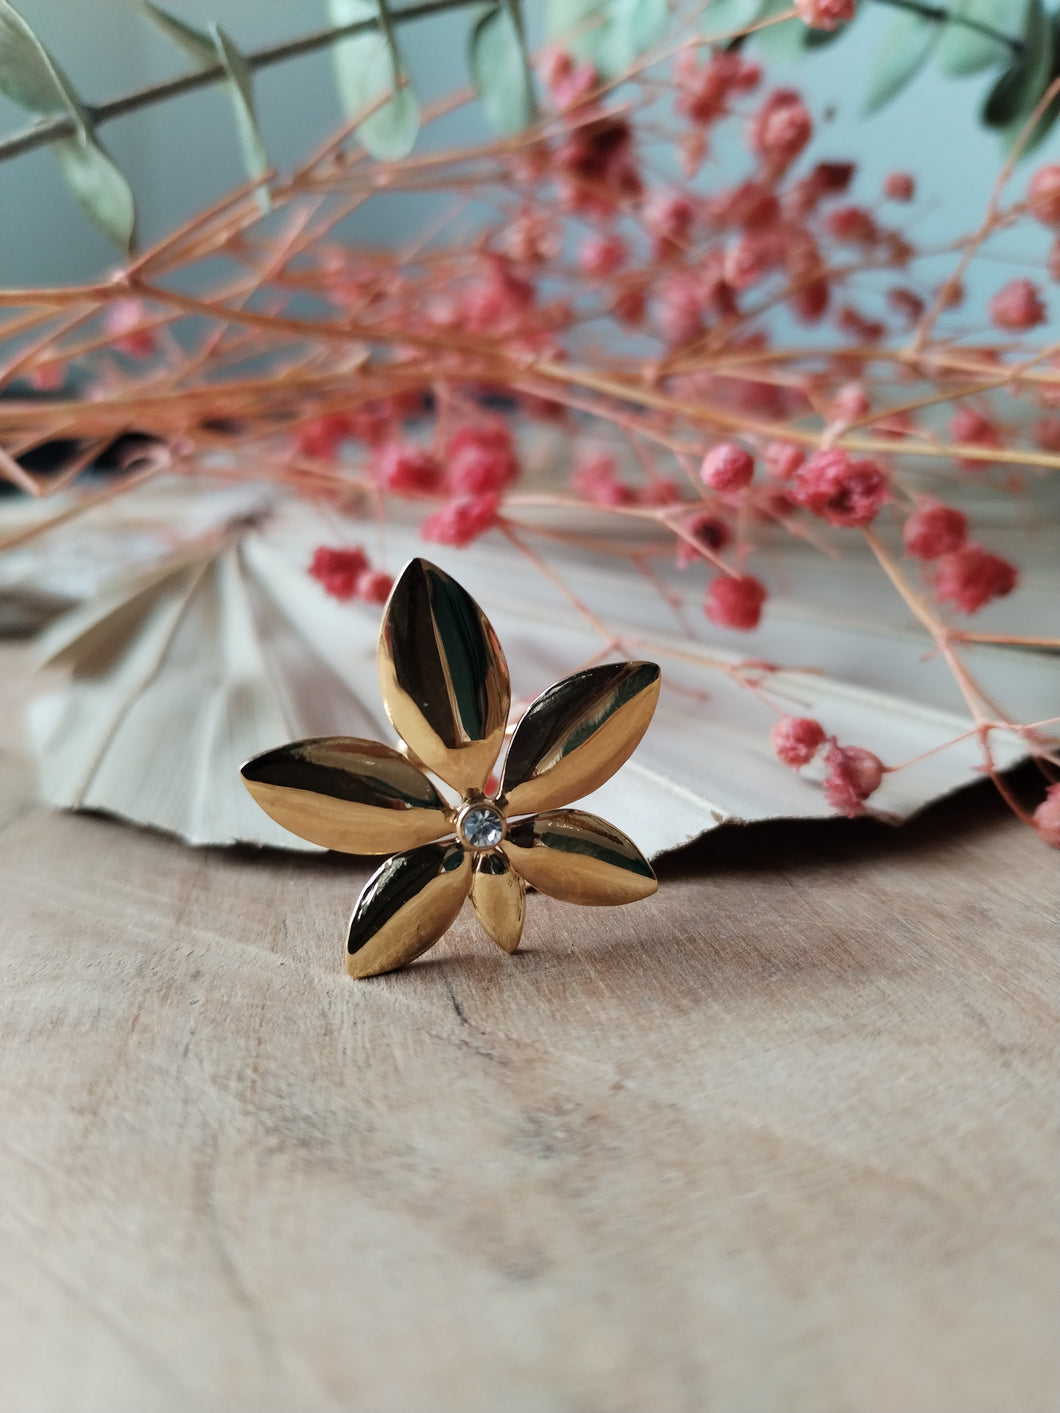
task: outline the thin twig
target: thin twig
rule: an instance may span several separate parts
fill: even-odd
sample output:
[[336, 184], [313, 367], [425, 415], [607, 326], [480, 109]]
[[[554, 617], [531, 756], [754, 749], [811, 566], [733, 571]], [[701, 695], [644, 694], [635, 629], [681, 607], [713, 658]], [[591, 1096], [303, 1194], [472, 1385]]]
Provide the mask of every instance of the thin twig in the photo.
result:
[[[171, 79], [151, 84], [100, 105], [83, 104], [93, 127], [140, 109], [230, 79], [227, 69], [219, 63], [181, 74]], [[373, 17], [344, 25], [331, 27], [243, 54], [248, 69], [255, 71], [326, 48], [338, 41], [379, 29], [379, 18]], [[0, 141], [0, 162], [75, 134], [77, 127], [73, 114], [60, 114], [38, 120], [30, 126]], [[391, 21], [396, 24], [470, 7], [480, 0], [425, 0], [418, 4], [390, 12]]]

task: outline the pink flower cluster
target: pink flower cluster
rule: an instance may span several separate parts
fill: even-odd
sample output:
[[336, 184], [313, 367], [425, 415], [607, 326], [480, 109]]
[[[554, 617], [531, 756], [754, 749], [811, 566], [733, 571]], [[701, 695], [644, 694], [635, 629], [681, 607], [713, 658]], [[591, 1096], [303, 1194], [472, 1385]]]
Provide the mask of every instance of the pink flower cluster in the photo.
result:
[[886, 769], [875, 754], [861, 747], [839, 745], [835, 737], [829, 737], [819, 722], [812, 718], [800, 717], [784, 717], [776, 722], [771, 731], [771, 742], [778, 758], [793, 769], [800, 769], [810, 764], [828, 744], [824, 757], [825, 773], [823, 784], [826, 797], [833, 807], [849, 817], [854, 817], [864, 812], [865, 802], [880, 786]]
[[321, 584], [329, 595], [343, 602], [358, 599], [371, 604], [385, 604], [393, 584], [393, 577], [380, 570], [373, 569], [364, 550], [359, 547], [342, 548], [319, 546], [314, 553], [307, 572]]

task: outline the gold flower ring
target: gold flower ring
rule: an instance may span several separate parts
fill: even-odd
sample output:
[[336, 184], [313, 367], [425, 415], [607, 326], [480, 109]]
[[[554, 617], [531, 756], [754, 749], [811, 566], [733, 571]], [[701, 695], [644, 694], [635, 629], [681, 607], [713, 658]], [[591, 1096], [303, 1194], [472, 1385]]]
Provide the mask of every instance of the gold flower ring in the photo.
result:
[[[523, 930], [526, 883], [558, 899], [588, 905], [611, 905], [644, 899], [658, 888], [650, 863], [620, 830], [590, 813], [561, 807], [598, 788], [630, 757], [652, 718], [660, 688], [659, 666], [644, 661], [607, 664], [580, 671], [549, 688], [529, 706], [513, 734], [496, 793], [486, 793], [505, 734], [511, 694], [507, 664], [494, 631], [477, 603], [451, 577], [423, 559], [410, 561], [392, 590], [382, 621], [377, 659], [384, 706], [405, 750], [362, 739], [334, 736], [296, 742], [255, 756], [242, 767], [242, 779], [256, 802], [280, 825], [310, 842], [338, 851], [362, 854], [393, 853], [369, 879], [355, 906], [348, 933], [347, 970], [358, 979], [405, 966], [432, 946], [454, 922], [468, 894], [481, 927], [507, 952], [515, 952]], [[460, 795], [459, 805], [448, 804], [424, 771], [431, 771]]]

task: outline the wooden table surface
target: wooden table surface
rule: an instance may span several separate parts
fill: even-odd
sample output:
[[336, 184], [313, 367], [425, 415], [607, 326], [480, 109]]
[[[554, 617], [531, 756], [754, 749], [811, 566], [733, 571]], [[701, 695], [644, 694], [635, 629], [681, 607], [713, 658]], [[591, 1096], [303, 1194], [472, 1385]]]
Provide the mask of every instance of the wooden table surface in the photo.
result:
[[1056, 1058], [1058, 862], [982, 787], [941, 805], [899, 832], [869, 822], [763, 826], [717, 834], [664, 866], [658, 898], [619, 910], [578, 909], [532, 897], [526, 951], [508, 960], [463, 917], [447, 941], [406, 973], [355, 984], [342, 970], [342, 929], [366, 868], [348, 859], [194, 850], [105, 818], [51, 814], [36, 805], [15, 704], [26, 688], [23, 652], [0, 650], [0, 931], [2, 935], [3, 1237], [0, 1404], [5, 1413], [935, 1413], [1048, 1413], [1058, 1407], [1060, 1280]]

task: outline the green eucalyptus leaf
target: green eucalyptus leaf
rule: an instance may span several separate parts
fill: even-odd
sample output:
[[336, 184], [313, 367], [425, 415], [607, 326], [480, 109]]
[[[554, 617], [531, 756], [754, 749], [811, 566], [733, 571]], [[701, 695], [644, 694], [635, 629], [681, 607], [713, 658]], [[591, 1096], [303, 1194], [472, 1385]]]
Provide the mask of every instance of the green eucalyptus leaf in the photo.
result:
[[956, 77], [973, 75], [1008, 59], [1012, 52], [1010, 47], [958, 22], [961, 18], [973, 20], [1004, 33], [1010, 32], [1015, 7], [1011, 0], [952, 0], [950, 20], [944, 25], [936, 51], [936, 63], [941, 72]]
[[[269, 161], [258, 124], [253, 93], [252, 74], [242, 54], [219, 24], [214, 23], [211, 27], [212, 38], [216, 48], [216, 54], [224, 66], [229, 78], [228, 86], [233, 100], [238, 138], [248, 174], [255, 179], [263, 177], [269, 168]], [[263, 186], [258, 188], [258, 200], [264, 210], [268, 210], [271, 204], [268, 190]]]
[[602, 75], [611, 76], [612, 40], [609, 0], [548, 0], [546, 11], [546, 31], [548, 39], [558, 43], [577, 59], [591, 63]]
[[497, 3], [477, 19], [471, 29], [469, 59], [470, 69], [484, 109], [492, 126], [503, 134], [517, 133], [533, 122], [537, 114], [531, 74], [519, 12], [514, 4]]
[[851, 29], [853, 21], [839, 25], [831, 30], [812, 28], [807, 27], [803, 41], [803, 48], [809, 51], [814, 51], [828, 47], [841, 38]]
[[610, 67], [615, 74], [625, 73], [636, 64], [637, 60], [663, 38], [669, 25], [669, 0], [612, 0], [610, 8]]
[[[1023, 65], [1024, 69], [1022, 106], [1013, 116], [1004, 133], [1005, 147], [1011, 149], [1022, 136], [1032, 113], [1044, 96], [1055, 75], [1056, 45], [1052, 23], [1045, 12], [1042, 0], [1028, 0], [1025, 17]], [[1039, 145], [1055, 118], [1049, 111], [1055, 106], [1051, 102], [1025, 141], [1023, 151], [1024, 156]]]
[[[752, 41], [758, 51], [771, 61], [779, 63], [790, 63], [803, 58], [807, 28], [802, 20], [792, 17], [780, 23], [771, 25], [756, 32]], [[792, 8], [790, 0], [769, 0], [760, 13], [759, 19], [771, 18], [790, 12]]]
[[127, 252], [131, 251], [135, 238], [135, 207], [133, 195], [128, 182], [113, 160], [92, 134], [86, 134], [56, 140], [51, 146], [62, 168], [66, 181], [77, 201], [97, 227], [111, 240]]
[[723, 38], [740, 33], [759, 19], [768, 6], [770, 0], [710, 0], [700, 18], [699, 29], [709, 36]]
[[363, 20], [378, 19], [379, 25], [375, 30], [338, 41], [332, 51], [340, 100], [348, 117], [355, 117], [387, 95], [393, 94], [358, 125], [358, 137], [373, 156], [382, 160], [397, 160], [407, 155], [413, 146], [419, 129], [420, 115], [418, 100], [406, 79], [393, 31], [388, 0], [328, 0], [329, 13], [333, 24], [341, 25]]
[[138, 7], [150, 21], [154, 24], [201, 68], [213, 67], [219, 60], [219, 55], [213, 39], [210, 34], [167, 12], [148, 0], [138, 0]]
[[22, 16], [5, 0], [0, 0], [0, 92], [22, 107], [39, 116], [51, 116], [67, 112], [74, 118], [81, 136], [87, 136], [89, 126], [85, 111], [70, 82]]
[[940, 25], [938, 21], [915, 12], [901, 11], [894, 17], [876, 50], [868, 81], [863, 112], [870, 114], [879, 110], [895, 97], [919, 72], [939, 37]]
[[986, 97], [981, 116], [985, 125], [1002, 130], [1007, 144], [1011, 147], [1022, 131], [1028, 118], [1050, 84], [1053, 68], [1053, 37], [1049, 22], [1040, 0], [1028, 0], [1025, 11], [1023, 55], [1001, 74]]

